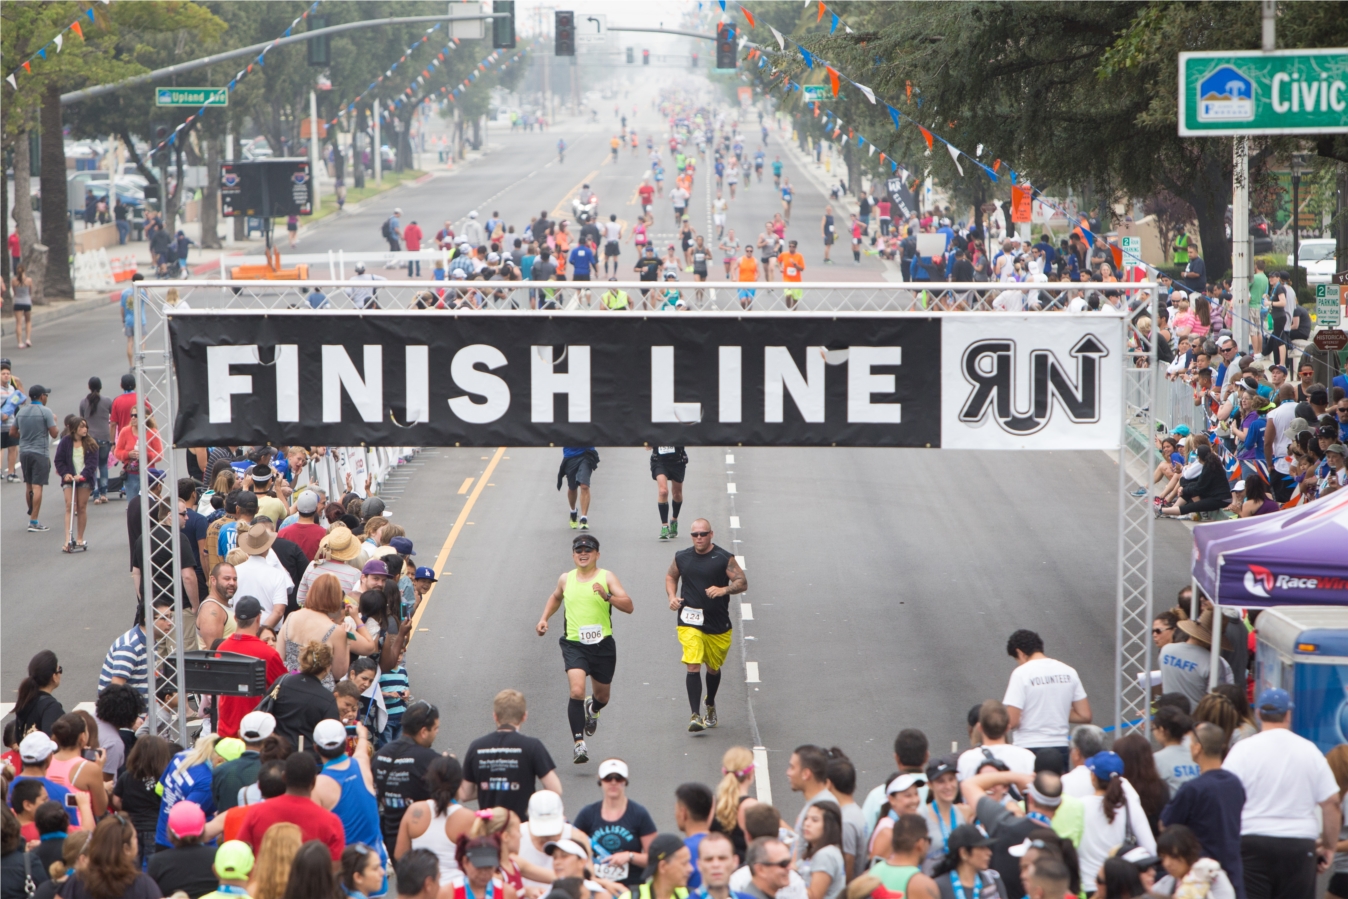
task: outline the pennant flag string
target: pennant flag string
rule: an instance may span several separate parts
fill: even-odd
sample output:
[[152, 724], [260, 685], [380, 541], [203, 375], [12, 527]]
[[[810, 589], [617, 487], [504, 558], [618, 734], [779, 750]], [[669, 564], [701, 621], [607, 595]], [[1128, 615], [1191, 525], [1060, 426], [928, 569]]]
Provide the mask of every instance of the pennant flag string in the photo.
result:
[[[53, 38], [43, 45], [31, 56], [10, 72], [4, 79], [14, 90], [18, 91], [18, 83], [17, 76], [21, 69], [26, 75], [32, 72], [31, 63], [36, 60], [48, 60], [47, 47], [55, 46], [55, 53], [59, 54], [63, 48], [65, 32], [72, 31], [83, 41], [84, 33], [78, 16], [71, 23], [60, 30]], [[85, 11], [89, 18], [90, 22], [94, 22], [94, 12], [91, 8]], [[111, 0], [104, 0], [104, 5], [108, 4]]]

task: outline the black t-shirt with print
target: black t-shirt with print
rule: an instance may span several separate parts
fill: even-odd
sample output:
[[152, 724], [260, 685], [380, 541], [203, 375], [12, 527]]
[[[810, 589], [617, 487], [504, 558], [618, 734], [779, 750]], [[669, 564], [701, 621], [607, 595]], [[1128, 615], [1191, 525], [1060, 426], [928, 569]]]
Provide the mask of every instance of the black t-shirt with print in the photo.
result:
[[536, 781], [557, 768], [541, 740], [511, 729], [496, 731], [471, 742], [463, 762], [464, 781], [477, 786], [479, 808], [505, 807], [512, 810], [523, 820], [528, 820], [528, 802], [535, 790]]
[[639, 280], [644, 281], [657, 281], [662, 267], [662, 260], [654, 256], [642, 257], [638, 262], [636, 268], [640, 273]]

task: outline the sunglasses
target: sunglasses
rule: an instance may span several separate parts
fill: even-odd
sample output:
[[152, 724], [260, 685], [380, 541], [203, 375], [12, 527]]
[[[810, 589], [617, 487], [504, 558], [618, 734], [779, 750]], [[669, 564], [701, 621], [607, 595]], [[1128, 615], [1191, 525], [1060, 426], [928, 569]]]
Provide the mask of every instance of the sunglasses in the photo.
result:
[[789, 868], [792, 859], [788, 858], [780, 861], [770, 862], [760, 862], [759, 865], [766, 866], [776, 867], [784, 869]]
[[710, 536], [712, 532], [708, 531], [694, 531], [689, 533], [691, 537], [698, 538]]
[[611, 783], [618, 782], [625, 783], [628, 781], [622, 775], [616, 774], [611, 774], [602, 778], [602, 782], [607, 783]]
[[1158, 635], [1174, 630], [1173, 628], [1152, 628], [1152, 635]]
[[588, 546], [581, 546], [573, 549], [573, 554], [588, 554], [597, 551], [595, 548]]

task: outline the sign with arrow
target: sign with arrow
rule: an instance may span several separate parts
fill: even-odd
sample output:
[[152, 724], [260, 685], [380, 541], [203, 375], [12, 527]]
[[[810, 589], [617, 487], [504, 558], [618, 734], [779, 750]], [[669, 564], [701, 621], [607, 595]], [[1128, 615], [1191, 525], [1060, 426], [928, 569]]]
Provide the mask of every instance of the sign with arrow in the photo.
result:
[[577, 15], [575, 42], [579, 45], [601, 45], [607, 43], [608, 35], [607, 16], [601, 14]]

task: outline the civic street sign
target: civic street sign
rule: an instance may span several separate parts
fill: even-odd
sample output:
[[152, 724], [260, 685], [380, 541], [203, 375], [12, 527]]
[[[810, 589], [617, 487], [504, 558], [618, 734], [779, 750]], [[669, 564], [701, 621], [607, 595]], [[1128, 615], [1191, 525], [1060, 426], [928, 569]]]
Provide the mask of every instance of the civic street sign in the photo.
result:
[[1315, 284], [1316, 310], [1316, 321], [1321, 327], [1330, 328], [1337, 327], [1341, 322], [1340, 305], [1342, 288], [1327, 284]]
[[1305, 50], [1184, 52], [1179, 54], [1178, 105], [1179, 136], [1265, 135], [1308, 133], [1348, 133], [1348, 48]]
[[1317, 332], [1313, 341], [1314, 345], [1323, 351], [1334, 352], [1348, 347], [1348, 333], [1338, 329], [1328, 329]]
[[229, 90], [225, 88], [197, 87], [157, 87], [155, 91], [155, 105], [162, 107], [198, 107], [202, 106], [223, 107], [228, 105]]
[[824, 101], [827, 96], [827, 87], [824, 85], [802, 85], [802, 91], [806, 101]]

